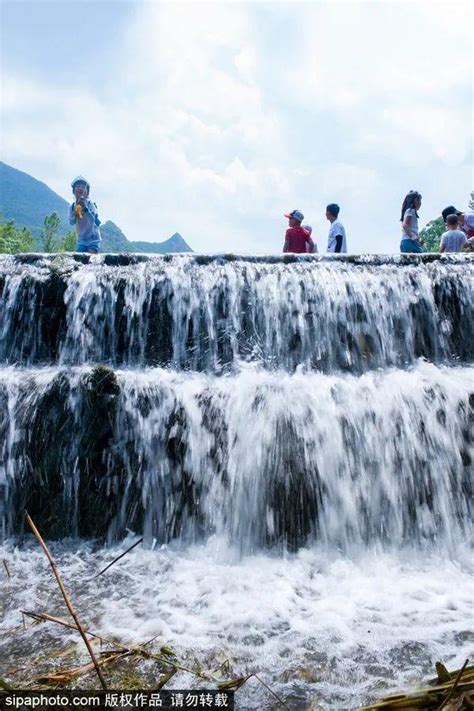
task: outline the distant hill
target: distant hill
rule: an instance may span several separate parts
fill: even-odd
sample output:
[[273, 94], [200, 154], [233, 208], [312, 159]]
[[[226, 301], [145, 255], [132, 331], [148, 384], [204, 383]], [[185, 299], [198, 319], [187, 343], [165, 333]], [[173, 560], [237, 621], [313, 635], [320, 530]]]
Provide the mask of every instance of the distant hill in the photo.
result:
[[65, 218], [67, 214], [68, 203], [53, 191], [44, 183], [33, 178], [29, 175], [0, 161], [0, 210], [5, 220], [14, 220], [17, 227], [27, 227], [32, 233], [34, 237], [38, 237], [45, 217], [53, 212], [57, 212], [63, 223], [62, 233], [67, 232], [68, 228]]
[[[71, 228], [67, 222], [68, 202], [58, 195], [44, 183], [23, 172], [16, 169], [0, 161], [0, 211], [4, 220], [14, 220], [17, 227], [27, 227], [38, 240], [45, 217], [53, 212], [58, 213], [62, 222], [61, 231], [63, 235]], [[150, 253], [193, 252], [191, 248], [178, 233], [173, 234], [170, 238], [160, 243], [155, 243], [143, 241], [130, 242], [116, 224], [109, 220], [101, 225], [101, 233], [102, 237], [101, 252], [143, 252]]]
[[139, 252], [154, 253], [189, 252], [193, 251], [178, 232], [174, 234], [164, 242], [158, 243], [154, 243], [143, 241], [128, 241], [125, 235], [116, 224], [109, 220], [104, 223], [100, 226], [102, 239], [101, 246], [101, 251], [106, 252]]

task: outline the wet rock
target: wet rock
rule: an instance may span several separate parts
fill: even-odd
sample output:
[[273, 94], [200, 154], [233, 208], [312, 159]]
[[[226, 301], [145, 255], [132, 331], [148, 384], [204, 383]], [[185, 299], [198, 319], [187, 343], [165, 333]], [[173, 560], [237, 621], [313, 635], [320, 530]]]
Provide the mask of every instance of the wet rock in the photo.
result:
[[90, 254], [82, 253], [73, 253], [73, 260], [77, 262], [84, 265], [89, 264], [90, 262], [91, 255]]
[[60, 347], [65, 331], [67, 311], [64, 296], [67, 286], [67, 282], [64, 275], [59, 268], [51, 270], [51, 277], [44, 285], [42, 291], [40, 321], [41, 327], [40, 344], [44, 353], [44, 359], [55, 361], [59, 355]]
[[49, 256], [41, 253], [24, 253], [22, 254], [15, 255], [15, 262], [18, 264], [34, 264], [40, 261], [42, 261]]
[[172, 340], [173, 328], [173, 296], [172, 287], [169, 280], [165, 280], [154, 286], [150, 299], [150, 304], [147, 316], [148, 324], [146, 338], [145, 358], [147, 363], [151, 365], [167, 365], [172, 362], [173, 352], [173, 344]]
[[446, 414], [445, 410], [441, 409], [438, 409], [436, 413], [436, 417], [438, 422], [444, 427], [446, 426]]
[[472, 463], [472, 458], [470, 452], [466, 449], [464, 449], [460, 451], [461, 460], [464, 467], [470, 467]]
[[296, 332], [292, 334], [289, 340], [288, 347], [290, 353], [292, 352], [300, 349], [302, 344], [301, 337], [300, 333], [297, 330]]
[[389, 659], [394, 666], [405, 668], [410, 666], [422, 668], [426, 674], [431, 670], [434, 664], [431, 651], [428, 645], [416, 641], [403, 644], [399, 647], [393, 647], [389, 652]]
[[103, 257], [103, 261], [106, 266], [127, 266], [145, 262], [146, 262], [150, 259], [147, 255], [135, 254], [125, 254], [105, 254]]
[[213, 260], [213, 258], [212, 257], [208, 255], [204, 255], [200, 254], [201, 255], [195, 255], [194, 258], [194, 262], [198, 265], [202, 265], [202, 266], [210, 264]]
[[112, 468], [107, 465], [108, 453], [114, 440], [114, 429], [119, 388], [114, 370], [98, 364], [83, 381], [84, 394], [81, 411], [78, 456], [78, 465], [80, 473], [79, 498], [79, 534], [88, 537], [105, 535], [113, 516], [120, 504], [117, 494], [117, 482], [112, 488], [108, 485], [114, 472]]
[[[26, 460], [19, 459], [18, 476], [13, 493], [16, 528], [20, 530], [24, 529], [23, 511], [27, 510], [40, 530], [50, 537], [54, 538], [77, 534], [77, 517], [73, 502], [75, 497], [65, 497], [66, 487], [74, 487], [74, 460], [71, 456], [71, 441], [74, 437], [75, 415], [69, 404], [70, 386], [67, 377], [60, 373], [44, 391], [34, 404], [34, 410], [24, 410], [23, 420]], [[71, 461], [71, 470], [64, 471], [64, 461]]]

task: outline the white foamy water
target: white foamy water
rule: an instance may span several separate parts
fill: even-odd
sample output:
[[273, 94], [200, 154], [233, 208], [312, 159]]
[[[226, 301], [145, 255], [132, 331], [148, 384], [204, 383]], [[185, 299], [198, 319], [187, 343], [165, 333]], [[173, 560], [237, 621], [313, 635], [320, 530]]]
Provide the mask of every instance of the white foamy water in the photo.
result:
[[[457, 558], [409, 549], [390, 552], [368, 550], [348, 559], [337, 552], [314, 546], [282, 558], [263, 553], [242, 559], [220, 539], [213, 538], [205, 546], [182, 548], [166, 547], [154, 551], [137, 548], [95, 581], [87, 580], [121, 552], [116, 548], [93, 553], [91, 545], [55, 544], [53, 548], [66, 584], [82, 620], [95, 631], [126, 643], [143, 643], [158, 634], [157, 645], [170, 644], [180, 653], [203, 659], [213, 657], [213, 667], [230, 657], [233, 675], [256, 672], [294, 709], [307, 709], [311, 700], [318, 699], [320, 709], [348, 710], [397, 689], [410, 687], [433, 675], [435, 661], [439, 660], [456, 669], [473, 653], [474, 637], [472, 630], [474, 581], [467, 548], [460, 546]], [[20, 549], [7, 542], [0, 549], [0, 557], [8, 559], [12, 578], [1, 586], [0, 603], [3, 610], [0, 638], [0, 652], [6, 669], [14, 667], [25, 651], [37, 647], [38, 629], [8, 633], [8, 629], [20, 626], [20, 608], [68, 616], [44, 555], [32, 544]], [[273, 709], [271, 696], [254, 680], [237, 693], [237, 709]], [[47, 633], [69, 645], [76, 635], [49, 625]], [[175, 688], [194, 682], [185, 673], [172, 681]]]

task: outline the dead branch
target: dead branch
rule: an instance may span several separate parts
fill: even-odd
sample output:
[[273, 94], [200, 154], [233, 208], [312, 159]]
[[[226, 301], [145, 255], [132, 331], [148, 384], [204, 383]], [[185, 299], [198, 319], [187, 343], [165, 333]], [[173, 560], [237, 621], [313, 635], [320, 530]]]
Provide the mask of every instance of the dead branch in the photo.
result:
[[25, 512], [27, 521], [34, 534], [48, 559], [62, 594], [67, 607], [76, 624], [76, 626], [83, 639], [103, 689], [107, 691], [107, 686], [92, 648], [66, 591], [60, 575], [54, 560], [49, 550], [29, 514]]
[[128, 553], [141, 543], [142, 543], [144, 539], [140, 537], [140, 539], [127, 549], [127, 550], [117, 557], [110, 563], [98, 573], [90, 579], [92, 580], [98, 577], [104, 573], [106, 571], [113, 565], [122, 558]]
[[10, 577], [11, 579], [11, 574], [8, 566], [8, 562], [7, 559], [3, 559], [3, 565], [5, 569], [6, 573], [9, 579]]
[[453, 685], [448, 695], [447, 696], [438, 708], [437, 711], [442, 711], [442, 710], [453, 696], [456, 689], [459, 683], [463, 673], [468, 664], [469, 660], [470, 659], [466, 659], [466, 660], [456, 677]]

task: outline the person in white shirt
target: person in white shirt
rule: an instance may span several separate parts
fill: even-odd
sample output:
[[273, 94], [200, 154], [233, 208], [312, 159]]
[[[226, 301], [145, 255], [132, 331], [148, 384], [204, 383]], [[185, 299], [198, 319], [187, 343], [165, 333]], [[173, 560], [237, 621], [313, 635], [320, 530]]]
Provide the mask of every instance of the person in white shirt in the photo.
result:
[[447, 231], [441, 236], [440, 249], [441, 253], [447, 252], [448, 253], [461, 252], [463, 248], [466, 244], [474, 244], [474, 237], [468, 238], [464, 232], [458, 228], [458, 216], [455, 214], [449, 214], [446, 218]]
[[406, 196], [402, 204], [400, 221], [402, 222], [402, 237], [399, 250], [403, 253], [422, 253], [423, 251], [419, 240], [418, 221], [419, 216], [417, 211], [421, 208], [422, 195], [417, 191], [411, 190]]
[[340, 208], [337, 204], [329, 204], [326, 209], [326, 217], [331, 224], [328, 235], [328, 239], [327, 252], [332, 253], [347, 253], [346, 234], [345, 229], [341, 222], [338, 219]]
[[474, 213], [464, 213], [458, 210], [452, 205], [445, 208], [442, 212], [442, 218], [444, 222], [447, 222], [447, 217], [452, 214], [455, 214], [458, 218], [459, 228], [464, 231], [467, 237], [474, 237]]

